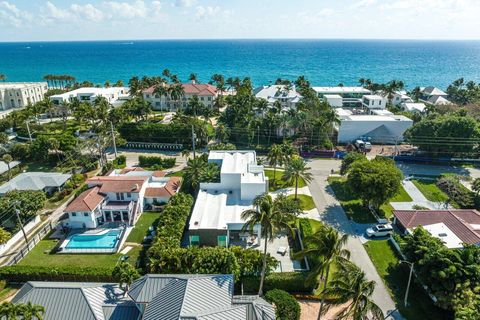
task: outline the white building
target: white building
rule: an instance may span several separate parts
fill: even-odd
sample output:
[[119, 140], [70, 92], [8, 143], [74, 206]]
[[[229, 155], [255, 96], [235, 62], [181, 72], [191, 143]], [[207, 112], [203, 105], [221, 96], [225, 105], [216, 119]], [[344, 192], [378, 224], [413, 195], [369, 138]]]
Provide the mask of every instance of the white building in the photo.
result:
[[96, 228], [105, 223], [111, 222], [124, 223], [132, 226], [137, 220], [146, 205], [159, 204], [165, 203], [179, 190], [181, 183], [181, 177], [166, 177], [163, 171], [145, 171], [139, 167], [134, 169], [129, 169], [115, 170], [107, 176], [98, 176], [90, 178], [86, 182], [89, 188], [82, 193], [67, 206], [64, 212], [68, 214], [68, 218], [64, 225], [73, 228]]
[[338, 132], [338, 143], [349, 143], [361, 137], [365, 137], [374, 143], [389, 144], [402, 141], [404, 132], [413, 125], [413, 121], [410, 119], [402, 115], [353, 115], [350, 111], [342, 109], [337, 109], [337, 113], [339, 116], [341, 123], [337, 128]]
[[404, 103], [412, 103], [414, 102], [412, 98], [409, 96], [408, 96], [406, 91], [402, 90], [403, 91], [398, 91], [393, 94], [392, 96], [391, 103], [396, 106], [400, 105]]
[[447, 99], [449, 95], [440, 89], [432, 86], [428, 86], [430, 87], [424, 87], [420, 88], [420, 91], [421, 95], [420, 100], [425, 103], [433, 105], [444, 105], [451, 104], [451, 102]]
[[[177, 107], [184, 109], [188, 107], [188, 100], [196, 96], [203, 105], [207, 107], [212, 107], [216, 98], [219, 96], [219, 90], [215, 86], [208, 84], [200, 84], [193, 82], [191, 83], [186, 83], [182, 84], [184, 94], [179, 103], [171, 99], [170, 94], [160, 96], [155, 90], [156, 86], [153, 86], [143, 91], [143, 97], [146, 101], [150, 102], [154, 110], [176, 111]], [[164, 86], [168, 89], [168, 85]]]
[[244, 244], [260, 243], [260, 226], [255, 227], [252, 234], [241, 231], [245, 222], [241, 217], [242, 212], [253, 208], [252, 203], [255, 197], [268, 191], [268, 179], [265, 175], [263, 166], [257, 165], [255, 151], [233, 150], [235, 151], [210, 151], [208, 161], [220, 165], [220, 182], [212, 183], [201, 183], [200, 188], [190, 220], [189, 229], [190, 245], [197, 245], [220, 246], [227, 247], [234, 244]]
[[411, 102], [413, 103], [403, 103], [399, 106], [405, 111], [406, 111], [414, 113], [424, 113], [426, 110], [426, 105], [423, 103], [415, 103]]
[[51, 101], [58, 106], [64, 102], [69, 103], [76, 99], [81, 102], [93, 103], [97, 97], [103, 97], [111, 104], [115, 106], [121, 105], [125, 101], [129, 98], [129, 87], [111, 87], [107, 88], [87, 87], [84, 87], [64, 93], [50, 96]]
[[362, 99], [362, 106], [367, 109], [369, 110], [376, 109], [385, 109], [388, 101], [386, 98], [379, 95], [364, 95]]
[[254, 91], [255, 97], [266, 100], [270, 104], [268, 105], [272, 105], [276, 102], [278, 102], [282, 105], [282, 110], [294, 109], [301, 98], [301, 95], [296, 91], [295, 86], [290, 87], [283, 85], [272, 85], [268, 86], [263, 86], [255, 89]]
[[[365, 88], [361, 87], [350, 87], [339, 86], [335, 87], [312, 87], [316, 92], [320, 98], [327, 102], [333, 107], [358, 107], [362, 105], [362, 96], [371, 94], [371, 91]], [[339, 97], [343, 98], [340, 105]]]
[[33, 104], [42, 101], [44, 98], [44, 94], [48, 91], [48, 86], [46, 82], [0, 82], [0, 110], [6, 110], [18, 108], [23, 108], [29, 104]]

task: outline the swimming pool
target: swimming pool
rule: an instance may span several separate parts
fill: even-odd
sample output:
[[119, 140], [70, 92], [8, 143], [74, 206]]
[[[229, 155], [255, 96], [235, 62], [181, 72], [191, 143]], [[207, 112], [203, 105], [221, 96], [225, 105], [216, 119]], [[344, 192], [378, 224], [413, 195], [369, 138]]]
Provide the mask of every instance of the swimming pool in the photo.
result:
[[115, 229], [113, 230], [109, 230], [101, 234], [90, 234], [86, 233], [73, 235], [67, 239], [69, 241], [65, 247], [67, 249], [114, 249], [120, 240], [121, 230]]

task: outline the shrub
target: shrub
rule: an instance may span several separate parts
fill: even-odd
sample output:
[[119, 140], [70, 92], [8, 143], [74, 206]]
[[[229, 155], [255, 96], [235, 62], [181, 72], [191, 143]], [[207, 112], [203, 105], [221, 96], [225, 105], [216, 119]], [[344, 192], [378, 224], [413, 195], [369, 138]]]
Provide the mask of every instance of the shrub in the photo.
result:
[[114, 168], [118, 169], [122, 169], [126, 167], [126, 156], [124, 155], [119, 155], [113, 160], [113, 164]]
[[475, 205], [474, 193], [469, 190], [464, 186], [459, 181], [458, 177], [449, 175], [447, 176], [443, 176], [437, 180], [437, 186], [449, 196], [450, 200], [456, 203], [460, 208], [465, 209], [473, 208]]
[[275, 290], [268, 291], [265, 296], [265, 299], [269, 302], [274, 304], [276, 308], [276, 315], [277, 319], [286, 320], [292, 319], [296, 320], [300, 319], [300, 306], [296, 299], [287, 292], [279, 289], [273, 289]]
[[161, 170], [171, 168], [175, 166], [176, 160], [175, 158], [164, 158], [156, 156], [146, 156], [140, 155], [139, 158], [139, 166], [142, 167], [147, 168], [151, 168], [157, 170]]
[[118, 130], [122, 137], [128, 141], [133, 142], [171, 143], [180, 143], [186, 145], [191, 145], [191, 126], [184, 124], [179, 124], [175, 123], [165, 124], [143, 122], [141, 123], [126, 123], [119, 127]]
[[30, 144], [26, 143], [16, 143], [11, 147], [10, 152], [10, 153], [15, 160], [22, 160], [24, 161], [30, 159]]
[[103, 268], [63, 266], [55, 267], [32, 266], [14, 265], [12, 266], [0, 267], [0, 279], [10, 282], [44, 281], [65, 281], [88, 282], [115, 282], [115, 280], [112, 276], [112, 268]]
[[[272, 273], [266, 276], [264, 286], [264, 290], [267, 291], [275, 289], [280, 289], [286, 291], [290, 293], [305, 293], [310, 294], [314, 289], [315, 284], [308, 284], [306, 280], [309, 273], [297, 272], [281, 272], [279, 273]], [[259, 277], [255, 277], [245, 277], [243, 281], [244, 291], [247, 293], [257, 293], [259, 285]]]

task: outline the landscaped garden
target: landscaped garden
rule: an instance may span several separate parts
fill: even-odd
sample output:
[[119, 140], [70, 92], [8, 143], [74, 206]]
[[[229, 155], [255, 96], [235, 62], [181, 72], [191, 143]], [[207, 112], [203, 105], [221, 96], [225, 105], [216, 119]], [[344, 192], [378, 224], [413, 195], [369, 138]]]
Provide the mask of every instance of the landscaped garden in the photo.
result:
[[134, 227], [128, 236], [126, 242], [131, 242], [141, 244], [143, 241], [144, 237], [148, 235], [148, 231], [150, 227], [153, 227], [155, 231], [159, 222], [161, 212], [150, 212], [146, 211], [148, 212], [143, 212], [136, 223]]
[[446, 194], [441, 190], [440, 190], [436, 184], [436, 180], [418, 179], [413, 179], [412, 182], [419, 190], [425, 197], [427, 200], [435, 202], [445, 202], [449, 198], [447, 194]]
[[[277, 169], [275, 175], [275, 180], [274, 177], [274, 170], [272, 169], [265, 169], [264, 171], [269, 180], [269, 190], [270, 192], [285, 188], [293, 188], [295, 187], [294, 183], [289, 183], [284, 180], [283, 179], [284, 172]], [[305, 182], [301, 177], [298, 181], [298, 188], [301, 188], [306, 186]]]
[[409, 266], [406, 264], [400, 264], [400, 260], [389, 240], [374, 240], [367, 242], [364, 246], [376, 268], [390, 292], [401, 314], [407, 319], [446, 319], [445, 311], [434, 306], [432, 301], [421, 286], [417, 282], [412, 279], [411, 287], [409, 292], [408, 307], [404, 307], [404, 297], [408, 281], [409, 273]]
[[[335, 194], [335, 196], [340, 202], [345, 212], [350, 219], [358, 223], [375, 223], [377, 221], [368, 208], [364, 207], [361, 200], [355, 197], [351, 191], [348, 188], [345, 177], [329, 177], [328, 181]], [[413, 201], [402, 186], [399, 191], [394, 197], [389, 200], [389, 202], [408, 202]], [[387, 218], [391, 218], [393, 209], [388, 202], [380, 207], [380, 216]]]
[[[300, 207], [303, 211], [306, 211], [314, 209], [316, 207], [315, 205], [312, 197], [308, 195], [300, 194], [298, 195], [297, 196], [297, 201]], [[287, 196], [287, 198], [295, 200], [295, 195], [291, 195]]]

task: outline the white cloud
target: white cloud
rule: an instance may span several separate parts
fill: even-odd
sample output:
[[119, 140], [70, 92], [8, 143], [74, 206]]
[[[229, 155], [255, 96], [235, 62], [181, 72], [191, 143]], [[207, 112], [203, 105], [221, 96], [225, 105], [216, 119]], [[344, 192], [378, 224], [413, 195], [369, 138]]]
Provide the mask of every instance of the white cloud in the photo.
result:
[[361, 0], [355, 3], [350, 7], [353, 9], [357, 9], [369, 7], [376, 4], [377, 2], [377, 0]]
[[178, 7], [190, 7], [194, 6], [197, 2], [197, 0], [176, 0], [173, 4], [173, 6]]
[[10, 25], [17, 28], [23, 26], [27, 22], [31, 21], [32, 17], [30, 13], [18, 9], [15, 5], [10, 3], [6, 1], [0, 1], [0, 25]]
[[222, 9], [218, 6], [196, 6], [195, 16], [197, 20], [203, 20], [220, 17], [218, 18], [228, 19], [233, 13], [233, 11], [229, 10], [224, 10]]
[[147, 16], [148, 9], [143, 0], [137, 0], [132, 3], [124, 2], [118, 2], [114, 1], [104, 2], [102, 5], [108, 13], [110, 19], [114, 19], [121, 18], [125, 19], [144, 18]]
[[104, 16], [103, 12], [91, 4], [81, 5], [76, 4], [72, 4], [70, 8], [70, 12], [78, 17], [82, 17], [81, 16], [87, 20], [91, 21], [98, 22], [103, 20]]
[[305, 11], [297, 13], [298, 20], [303, 24], [307, 24], [309, 25], [316, 24], [333, 15], [334, 14], [334, 10], [329, 8], [324, 8], [319, 11], [313, 13], [307, 12], [305, 12]]

